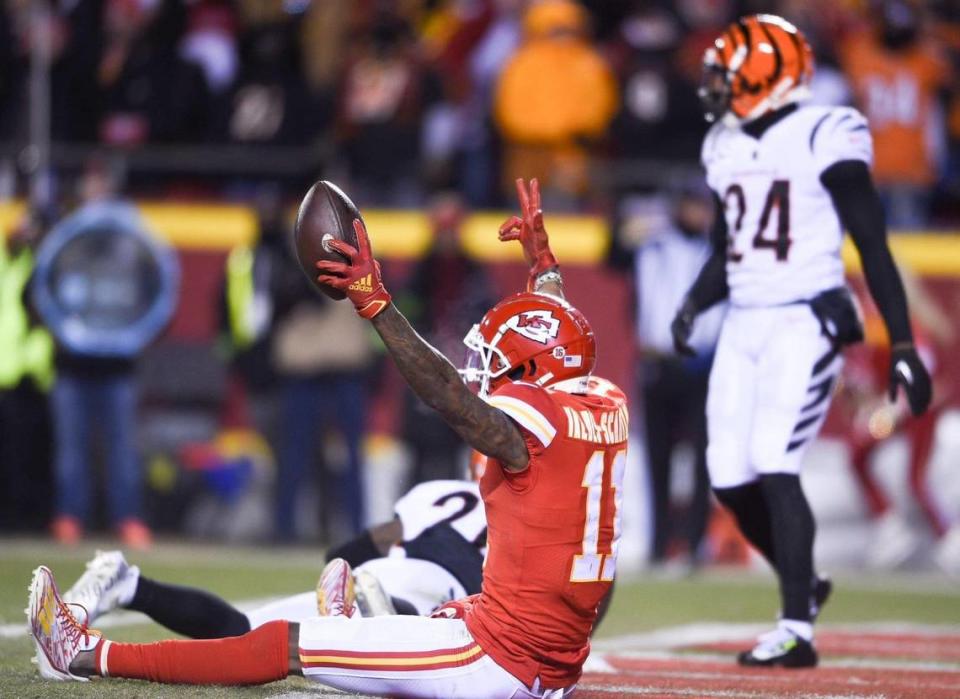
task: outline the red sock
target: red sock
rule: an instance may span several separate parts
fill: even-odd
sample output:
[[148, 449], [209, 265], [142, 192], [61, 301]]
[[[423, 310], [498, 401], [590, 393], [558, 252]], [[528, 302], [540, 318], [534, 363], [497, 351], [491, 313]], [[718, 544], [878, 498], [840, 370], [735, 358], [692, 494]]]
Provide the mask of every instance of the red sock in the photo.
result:
[[211, 640], [170, 640], [146, 644], [117, 643], [105, 641], [98, 646], [96, 654], [96, 666], [104, 676], [140, 679], [166, 683], [231, 685], [261, 684], [286, 678], [288, 674], [288, 621], [273, 621], [241, 636]]

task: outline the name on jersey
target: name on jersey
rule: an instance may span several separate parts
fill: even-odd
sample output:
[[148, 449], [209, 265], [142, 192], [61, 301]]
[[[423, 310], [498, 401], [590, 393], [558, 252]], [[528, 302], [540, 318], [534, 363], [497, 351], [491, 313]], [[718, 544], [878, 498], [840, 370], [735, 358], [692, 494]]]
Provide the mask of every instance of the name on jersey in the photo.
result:
[[563, 409], [567, 418], [568, 438], [600, 444], [614, 444], [626, 442], [628, 437], [629, 425], [629, 419], [627, 407], [623, 406], [615, 410], [605, 411], [597, 417], [589, 410], [576, 410], [565, 405]]

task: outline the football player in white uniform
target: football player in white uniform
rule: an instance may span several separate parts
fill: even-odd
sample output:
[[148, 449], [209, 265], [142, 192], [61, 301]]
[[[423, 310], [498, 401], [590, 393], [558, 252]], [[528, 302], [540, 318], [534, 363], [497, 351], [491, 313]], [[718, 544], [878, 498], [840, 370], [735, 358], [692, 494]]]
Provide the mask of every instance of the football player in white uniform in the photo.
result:
[[[396, 517], [327, 552], [327, 559], [344, 558], [355, 570], [358, 612], [363, 616], [396, 613], [427, 615], [446, 602], [479, 592], [486, 541], [486, 518], [477, 482], [454, 480], [437, 480], [420, 483], [396, 502], [394, 510]], [[317, 615], [318, 603], [316, 590], [280, 599], [245, 613], [207, 591], [165, 583], [143, 576], [136, 565], [130, 565], [119, 551], [99, 552], [87, 565], [87, 570], [64, 595], [64, 601], [84, 608], [88, 623], [117, 608], [140, 611], [161, 625], [194, 639], [239, 636], [272, 620], [300, 621]]]
[[902, 386], [914, 415], [925, 411], [931, 399], [930, 378], [915, 350], [903, 287], [887, 245], [883, 211], [871, 177], [872, 143], [867, 120], [853, 108], [803, 106], [813, 70], [812, 52], [802, 33], [780, 17], [756, 14], [732, 23], [705, 52], [701, 97], [712, 125], [701, 150], [708, 183], [716, 196], [715, 249], [682, 304], [672, 325], [677, 351], [690, 352], [688, 341], [696, 315], [725, 297], [730, 299], [711, 374], [707, 401], [709, 474], [716, 497], [734, 514], [742, 532], [772, 565], [779, 578], [782, 607], [778, 628], [760, 637], [755, 647], [738, 655], [741, 665], [816, 666], [812, 623], [831, 589], [829, 580], [815, 575], [812, 557], [815, 523], [798, 476], [803, 454], [824, 420], [842, 360], [842, 346], [863, 338], [859, 317], [845, 285], [840, 251], [845, 227], [857, 247], [872, 296], [883, 316], [892, 346], [890, 377], [891, 399]]

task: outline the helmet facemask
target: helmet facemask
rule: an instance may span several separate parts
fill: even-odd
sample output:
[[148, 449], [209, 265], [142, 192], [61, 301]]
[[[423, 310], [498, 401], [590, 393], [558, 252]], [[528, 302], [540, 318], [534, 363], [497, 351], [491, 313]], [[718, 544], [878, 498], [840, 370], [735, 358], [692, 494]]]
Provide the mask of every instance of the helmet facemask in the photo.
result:
[[463, 340], [469, 352], [460, 374], [468, 385], [475, 387], [479, 396], [485, 398], [506, 382], [521, 381], [544, 387], [573, 378], [589, 376], [596, 362], [595, 342], [588, 323], [582, 314], [564, 301], [547, 295], [526, 292], [508, 298], [489, 311], [478, 325], [474, 326]]
[[705, 62], [698, 94], [699, 99], [704, 110], [706, 120], [711, 123], [721, 119], [726, 115], [730, 108], [732, 92], [730, 78], [728, 71], [721, 64]]
[[[485, 399], [489, 394], [491, 381], [502, 376], [510, 370], [510, 364], [503, 352], [493, 344], [487, 344], [480, 330], [479, 324], [474, 324], [463, 340], [468, 349], [464, 367], [458, 371], [467, 385], [476, 385], [478, 395]], [[500, 337], [499, 332], [496, 339]]]
[[809, 85], [813, 71], [813, 57], [806, 39], [793, 25], [774, 15], [756, 15], [741, 18], [730, 25], [704, 53], [702, 77], [698, 93], [708, 122], [720, 121], [731, 129], [743, 125], [790, 104], [806, 100], [810, 95]]

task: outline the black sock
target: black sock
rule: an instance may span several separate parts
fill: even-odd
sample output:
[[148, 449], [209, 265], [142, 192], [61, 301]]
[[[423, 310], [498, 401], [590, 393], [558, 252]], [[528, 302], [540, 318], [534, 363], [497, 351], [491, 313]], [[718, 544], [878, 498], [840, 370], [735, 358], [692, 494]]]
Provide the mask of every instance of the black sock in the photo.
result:
[[776, 571], [777, 565], [774, 553], [774, 544], [771, 528], [772, 521], [765, 493], [759, 482], [754, 481], [743, 485], [730, 488], [715, 488], [714, 492], [718, 500], [731, 511], [737, 521], [740, 530], [750, 543], [759, 551]]
[[383, 557], [384, 554], [380, 552], [373, 540], [369, 530], [365, 530], [358, 536], [327, 551], [326, 558], [327, 562], [335, 558], [342, 558], [348, 562], [351, 567], [356, 567], [370, 560]]
[[783, 618], [801, 621], [810, 621], [811, 582], [813, 578], [813, 548], [815, 529], [813, 515], [801, 486], [799, 476], [786, 474], [761, 475], [761, 483], [766, 496], [771, 518], [777, 572], [780, 580]]
[[133, 601], [126, 608], [145, 613], [158, 623], [175, 632], [191, 638], [206, 639], [240, 636], [251, 630], [247, 616], [219, 597], [202, 590], [158, 582], [140, 575]]
[[414, 605], [405, 599], [396, 597], [391, 597], [394, 608], [398, 615], [405, 615], [418, 616], [419, 613]]

